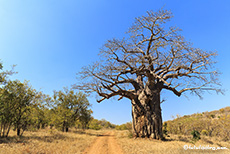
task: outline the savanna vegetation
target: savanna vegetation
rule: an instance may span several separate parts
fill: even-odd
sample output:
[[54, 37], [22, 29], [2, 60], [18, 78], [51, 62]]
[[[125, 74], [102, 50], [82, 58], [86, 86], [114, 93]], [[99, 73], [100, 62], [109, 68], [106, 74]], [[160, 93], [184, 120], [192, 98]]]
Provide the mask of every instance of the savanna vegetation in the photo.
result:
[[[43, 93], [38, 91], [31, 86], [28, 81], [21, 82], [18, 80], [10, 80], [9, 76], [13, 74], [13, 71], [2, 71], [0, 75], [1, 76], [0, 99], [0, 138], [8, 137], [11, 130], [16, 131], [17, 136], [22, 136], [24, 132], [28, 130], [31, 131], [47, 128], [53, 129], [54, 128], [60, 130], [67, 133], [70, 127], [74, 127], [78, 124], [80, 124], [82, 128], [88, 128], [89, 123], [92, 119], [91, 115], [93, 110], [90, 110], [90, 104], [87, 99], [86, 95], [80, 92], [76, 92], [73, 90], [65, 88], [61, 91], [55, 91], [52, 97]], [[2, 70], [2, 64], [1, 67]]]
[[[144, 138], [130, 138], [130, 132], [126, 130], [122, 130], [124, 131], [116, 131], [116, 137], [118, 141], [124, 152], [125, 153], [130, 154], [128, 153], [135, 154], [153, 154], [202, 154], [209, 154], [211, 153], [226, 154], [230, 153], [230, 142], [228, 141], [224, 141], [220, 139], [217, 137], [201, 136], [200, 140], [193, 141], [193, 137], [191, 134], [187, 135], [181, 135], [169, 134], [170, 137], [166, 137], [166, 141], [159, 140], [155, 140]], [[200, 149], [184, 149], [185, 145], [187, 147], [195, 147], [199, 148], [200, 146]], [[209, 149], [203, 149], [201, 148], [206, 148], [209, 147]], [[218, 148], [223, 148], [221, 149], [216, 149]]]
[[189, 135], [193, 132], [194, 133], [195, 131], [199, 133], [202, 138], [202, 136], [217, 137], [224, 141], [230, 141], [230, 107], [226, 107], [219, 110], [214, 111], [210, 112], [204, 112], [191, 115], [188, 115], [181, 117], [178, 115], [176, 119], [169, 121], [163, 123], [165, 132], [172, 134], [183, 135]]
[[[178, 97], [188, 91], [202, 98], [202, 92], [209, 91], [222, 92], [218, 80], [219, 72], [215, 70], [213, 58], [217, 55], [215, 52], [205, 51], [191, 46], [179, 33], [179, 29], [174, 27], [164, 29], [165, 24], [172, 18], [171, 12], [166, 10], [161, 10], [157, 12], [148, 11], [146, 16], [136, 18], [135, 22], [129, 30], [127, 38], [110, 40], [102, 47], [101, 54], [104, 59], [99, 63], [87, 66], [80, 74], [82, 83], [76, 84], [75, 87], [86, 92], [96, 92], [100, 97], [99, 102], [118, 96], [118, 100], [125, 98], [129, 99], [132, 104], [132, 122], [120, 125], [115, 125], [104, 119], [98, 120], [92, 117], [93, 112], [90, 108], [91, 105], [85, 93], [76, 91], [76, 89], [63, 88], [63, 90], [55, 91], [52, 96], [43, 93], [33, 88], [28, 81], [11, 80], [10, 76], [16, 72], [12, 71], [2, 71], [0, 75], [0, 153], [16, 153], [19, 151], [22, 153], [79, 153], [83, 152], [85, 148], [91, 144], [96, 137], [102, 135], [107, 131], [113, 129], [119, 142], [125, 153], [184, 153], [183, 145], [201, 145], [210, 144], [214, 146], [225, 147], [230, 148], [230, 106], [216, 111], [200, 113], [182, 117], [178, 116], [176, 119], [162, 123], [161, 108], [161, 90], [168, 90], [172, 92]], [[2, 70], [2, 64], [0, 64], [0, 69]]]
[[[209, 112], [205, 112], [182, 116], [177, 115], [174, 120], [167, 121], [163, 123], [163, 131], [165, 139], [164, 141], [152, 140], [144, 138], [139, 138], [133, 139], [130, 135], [130, 131], [126, 130], [122, 131], [116, 131], [117, 138], [124, 152], [125, 153], [140, 154], [138, 153], [147, 154], [151, 153], [168, 154], [187, 154], [210, 153], [215, 153], [228, 154], [230, 151], [230, 137], [229, 139], [230, 123], [230, 107], [226, 107], [219, 110]], [[195, 147], [199, 149], [185, 149], [184, 146], [189, 147]], [[206, 148], [208, 149], [201, 149]]]
[[[92, 118], [92, 111], [90, 108], [91, 105], [87, 99], [87, 95], [81, 92], [77, 92], [71, 89], [65, 88], [59, 91], [54, 91], [53, 96], [50, 96], [38, 91], [31, 86], [28, 81], [11, 80], [9, 77], [15, 73], [12, 69], [12, 71], [2, 71], [0, 74], [0, 83], [1, 81], [0, 92], [0, 153], [7, 153], [11, 154], [20, 153], [80, 153], [94, 141], [93, 139], [99, 135], [103, 135], [105, 129], [112, 129], [117, 126], [103, 119], [99, 120]], [[0, 68], [2, 69], [2, 63]]]
[[[217, 111], [207, 112], [182, 117], [178, 116], [176, 119], [163, 123], [163, 133], [166, 141], [155, 141], [148, 139], [135, 139], [132, 130], [132, 122], [119, 125], [115, 125], [104, 119], [100, 120], [95, 119], [91, 116], [92, 112], [90, 105], [84, 93], [79, 92], [66, 88], [60, 91], [54, 91], [53, 97], [46, 95], [32, 88], [28, 81], [21, 82], [17, 80], [10, 80], [9, 76], [15, 72], [12, 71], [1, 72], [0, 105], [0, 122], [1, 130], [0, 143], [1, 153], [82, 153], [96, 140], [98, 136], [102, 136], [109, 131], [115, 132], [115, 136], [124, 153], [173, 153], [189, 153], [193, 151], [186, 151], [182, 148], [185, 144], [190, 145], [208, 145], [215, 147], [225, 147], [230, 148], [229, 137], [229, 123], [230, 107], [224, 108]], [[222, 150], [221, 153], [228, 153], [228, 150]]]
[[9, 136], [6, 138], [0, 138], [0, 154], [67, 154], [65, 153], [72, 154], [79, 154], [83, 152], [87, 147], [91, 145], [94, 140], [99, 136], [104, 134], [107, 131], [103, 130], [91, 130], [91, 129], [83, 131], [78, 129], [73, 128], [68, 131], [68, 133], [60, 131], [56, 129], [51, 129], [47, 127], [47, 128], [34, 131], [25, 131], [22, 137], [18, 136], [17, 137], [16, 131], [11, 131], [9, 132]]

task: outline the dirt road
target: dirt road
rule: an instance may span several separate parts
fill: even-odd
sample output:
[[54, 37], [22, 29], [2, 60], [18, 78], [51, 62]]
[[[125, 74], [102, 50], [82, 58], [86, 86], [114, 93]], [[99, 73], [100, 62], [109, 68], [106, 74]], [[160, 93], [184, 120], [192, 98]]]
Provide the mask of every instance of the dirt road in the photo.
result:
[[123, 154], [122, 150], [119, 145], [118, 145], [114, 135], [114, 132], [110, 131], [112, 132], [109, 132], [103, 135], [97, 137], [96, 141], [82, 153], [86, 154]]

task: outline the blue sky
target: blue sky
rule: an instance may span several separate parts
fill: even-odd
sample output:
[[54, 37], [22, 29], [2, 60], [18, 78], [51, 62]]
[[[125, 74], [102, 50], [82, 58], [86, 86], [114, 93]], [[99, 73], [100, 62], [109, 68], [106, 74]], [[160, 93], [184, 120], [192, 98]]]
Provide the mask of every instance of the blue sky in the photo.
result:
[[[230, 1], [226, 0], [217, 1], [215, 0], [195, 0], [191, 1], [173, 0], [145, 0], [141, 1], [137, 0], [83, 0], [41, 0], [37, 1], [25, 0], [21, 1], [7, 0], [0, 0], [0, 58], [3, 63], [4, 69], [9, 69], [14, 64], [18, 65], [15, 69], [19, 73], [12, 76], [12, 79], [29, 80], [33, 87], [47, 94], [52, 95], [53, 90], [60, 90], [64, 87], [69, 87], [76, 82], [76, 73], [80, 71], [82, 67], [99, 59], [98, 55], [99, 49], [108, 39], [115, 38], [122, 38], [133, 22], [135, 17], [145, 15], [148, 10], [156, 11], [163, 7], [172, 11], [174, 18], [170, 21], [170, 25], [179, 27], [183, 30], [182, 35], [196, 47], [206, 50], [215, 50], [219, 52], [217, 67], [223, 74], [219, 77], [224, 89], [226, 90], [225, 95], [205, 94], [203, 100], [193, 96], [187, 98], [183, 97], [179, 98], [171, 93], [163, 92], [163, 97], [167, 100], [162, 104], [163, 120], [171, 119], [172, 115], [182, 115], [214, 110], [229, 106], [230, 100], [230, 95], [229, 91], [230, 83], [229, 76], [230, 78], [230, 37]], [[94, 112], [93, 116], [99, 119], [103, 118], [112, 122], [112, 123], [119, 124], [131, 121], [131, 105], [128, 99], [117, 102], [117, 100], [110, 100], [97, 104], [95, 97], [89, 97]]]

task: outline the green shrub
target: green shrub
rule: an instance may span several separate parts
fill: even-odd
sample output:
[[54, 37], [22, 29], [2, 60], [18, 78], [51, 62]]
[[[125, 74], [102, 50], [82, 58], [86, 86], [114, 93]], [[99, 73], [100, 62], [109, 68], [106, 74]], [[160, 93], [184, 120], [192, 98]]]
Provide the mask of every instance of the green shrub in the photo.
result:
[[215, 115], [213, 114], [209, 115], [212, 117], [210, 118], [215, 118]]
[[120, 125], [118, 125], [114, 128], [117, 130], [132, 130], [132, 123], [131, 122], [127, 122], [127, 123]]
[[96, 119], [92, 119], [89, 124], [89, 129], [99, 130], [103, 127], [100, 125], [100, 121]]
[[191, 133], [193, 136], [193, 140], [199, 140], [200, 138], [200, 134], [197, 130], [193, 130]]
[[167, 123], [165, 121], [163, 124], [163, 134], [167, 136], [168, 134], [167, 127]]
[[207, 136], [208, 136], [208, 131], [206, 130], [202, 130], [201, 133], [202, 135]]
[[94, 124], [96, 125], [91, 125], [90, 124], [89, 129], [97, 130], [100, 130], [102, 127], [100, 125]]

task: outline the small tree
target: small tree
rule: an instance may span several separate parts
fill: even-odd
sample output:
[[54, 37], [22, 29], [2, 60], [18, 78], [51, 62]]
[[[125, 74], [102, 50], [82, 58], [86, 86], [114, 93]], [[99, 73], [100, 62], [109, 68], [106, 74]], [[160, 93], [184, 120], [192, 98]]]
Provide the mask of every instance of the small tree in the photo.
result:
[[11, 126], [13, 122], [13, 112], [12, 110], [14, 106], [11, 104], [13, 104], [12, 99], [12, 94], [11, 94], [6, 90], [5, 85], [8, 84], [8, 79], [7, 81], [8, 76], [13, 74], [15, 73], [13, 70], [9, 71], [2, 71], [3, 67], [2, 63], [0, 61], [0, 71], [1, 69], [0, 76], [0, 137], [7, 137], [9, 133]]
[[6, 89], [1, 89], [0, 92], [0, 122], [1, 126], [0, 131], [0, 137], [7, 137], [9, 133], [11, 127], [14, 120], [14, 104], [12, 96]]
[[89, 116], [91, 113], [89, 109], [90, 104], [89, 103], [86, 97], [86, 95], [80, 92], [78, 94], [76, 91], [76, 93], [72, 90], [67, 90], [69, 89], [65, 88], [63, 93], [63, 91], [54, 92], [54, 96], [53, 97], [55, 101], [56, 106], [54, 110], [55, 115], [54, 120], [54, 125], [58, 128], [62, 130], [64, 132], [68, 132], [69, 127], [74, 126], [77, 120], [89, 120], [86, 118], [82, 118]]
[[49, 112], [49, 109], [48, 109], [43, 106], [40, 107], [36, 105], [36, 106], [31, 107], [31, 111], [29, 115], [29, 121], [30, 129], [34, 130], [42, 128], [43, 130], [47, 125], [48, 127], [49, 120], [50, 120], [48, 116], [47, 117], [47, 112]]
[[89, 125], [89, 123], [92, 117], [91, 114], [94, 112], [92, 110], [88, 110], [84, 112], [82, 112], [82, 114], [79, 119], [78, 122], [79, 123], [80, 123], [82, 129], [87, 129]]
[[[20, 136], [24, 133], [23, 132], [28, 124], [29, 117], [29, 113], [34, 100], [36, 94], [35, 90], [31, 88], [28, 84], [28, 82], [21, 83], [20, 81], [16, 80], [14, 81], [8, 81], [4, 87], [3, 86], [1, 97], [2, 107], [1, 126], [3, 130], [7, 130], [5, 135], [7, 136], [9, 132], [11, 125], [15, 125], [14, 126], [17, 131], [17, 135]], [[4, 137], [4, 132], [3, 135]]]
[[162, 126], [161, 103], [161, 94], [162, 90], [169, 90], [179, 97], [183, 94], [188, 91], [201, 97], [203, 92], [208, 90], [211, 91], [221, 92], [217, 78], [219, 73], [213, 68], [214, 63], [213, 58], [217, 55], [216, 52], [206, 51], [194, 47], [179, 34], [180, 29], [173, 27], [169, 27], [165, 24], [172, 18], [172, 12], [165, 10], [161, 10], [157, 12], [149, 11], [146, 16], [137, 17], [134, 23], [129, 30], [126, 38], [120, 39], [112, 39], [107, 41], [101, 50], [100, 54], [102, 58], [100, 62], [84, 67], [80, 75], [82, 83], [78, 83], [75, 87], [88, 92], [96, 92], [100, 97], [98, 103], [113, 97], [120, 96], [118, 100], [125, 98], [129, 99], [132, 105], [132, 112], [133, 132], [136, 137], [150, 137], [156, 139], [163, 139]]

